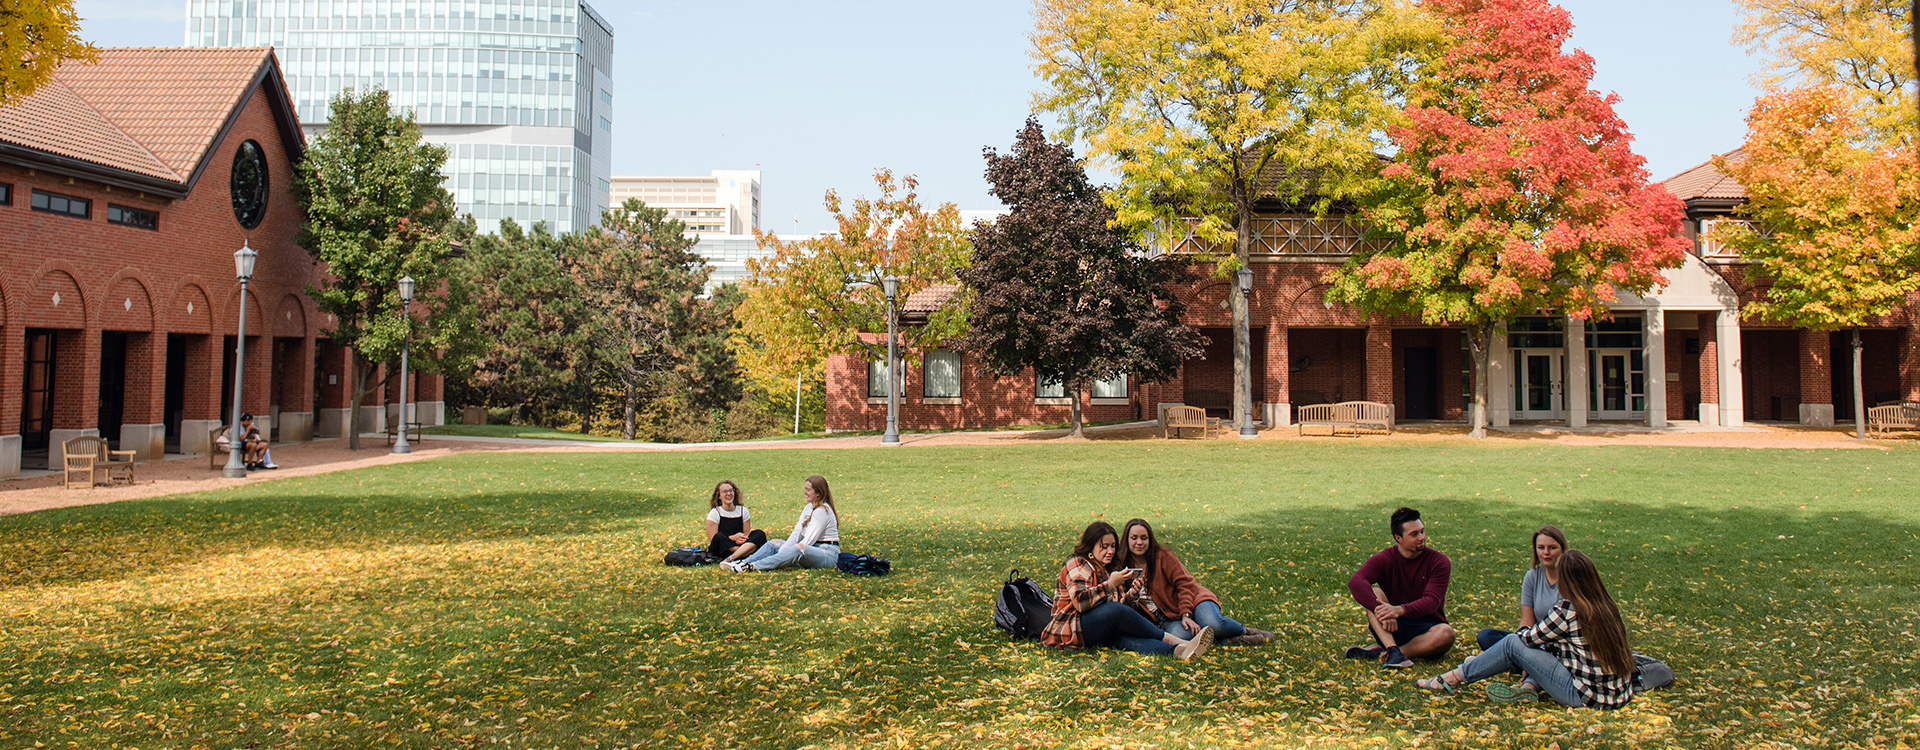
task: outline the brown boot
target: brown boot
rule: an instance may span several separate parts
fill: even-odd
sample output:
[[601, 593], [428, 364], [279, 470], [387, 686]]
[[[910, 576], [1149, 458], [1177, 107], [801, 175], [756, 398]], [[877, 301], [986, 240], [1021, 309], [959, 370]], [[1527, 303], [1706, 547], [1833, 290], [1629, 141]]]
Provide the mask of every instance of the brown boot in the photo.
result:
[[1249, 646], [1262, 645], [1272, 641], [1274, 637], [1273, 633], [1248, 626], [1242, 635], [1220, 640], [1216, 644], [1224, 646]]

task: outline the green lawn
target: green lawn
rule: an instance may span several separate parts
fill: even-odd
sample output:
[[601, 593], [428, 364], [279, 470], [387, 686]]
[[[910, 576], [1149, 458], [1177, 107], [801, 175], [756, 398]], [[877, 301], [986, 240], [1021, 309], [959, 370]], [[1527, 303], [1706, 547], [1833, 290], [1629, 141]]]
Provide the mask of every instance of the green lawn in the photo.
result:
[[[1187, 747], [1250, 746], [1811, 748], [1920, 746], [1915, 633], [1920, 631], [1914, 492], [1920, 451], [1776, 451], [1344, 442], [1140, 442], [982, 447], [567, 455], [469, 455], [187, 496], [0, 517], [0, 747], [755, 747]], [[1627, 618], [1637, 650], [1668, 659], [1680, 683], [1612, 713], [1494, 704], [1478, 691], [1433, 698], [1410, 687], [1440, 664], [1392, 674], [1336, 655], [1362, 634], [1343, 582], [1360, 559], [1388, 544], [1384, 519], [1400, 503], [1423, 509], [1434, 544], [1456, 563], [1448, 611], [1459, 629], [1512, 625], [1531, 527], [1552, 521], [1597, 560]], [[1147, 516], [1234, 616], [1280, 634], [1269, 647], [1216, 650], [1196, 665], [1111, 651], [1065, 653], [1006, 638], [989, 624], [990, 599], [1011, 566], [1047, 582], [1090, 517], [1118, 522]], [[693, 543], [712, 482], [733, 477], [765, 523], [785, 532], [807, 474], [833, 480], [849, 550], [891, 557], [895, 575], [871, 580], [820, 571], [743, 575], [659, 565], [664, 548]]]

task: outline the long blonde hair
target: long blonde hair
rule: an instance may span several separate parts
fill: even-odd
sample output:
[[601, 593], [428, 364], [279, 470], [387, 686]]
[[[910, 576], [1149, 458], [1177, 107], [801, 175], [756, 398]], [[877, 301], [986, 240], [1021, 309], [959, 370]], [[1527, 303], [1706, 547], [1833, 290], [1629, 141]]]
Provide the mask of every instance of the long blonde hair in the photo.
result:
[[1580, 631], [1600, 664], [1614, 677], [1627, 677], [1633, 673], [1635, 666], [1627, 634], [1616, 604], [1600, 577], [1592, 560], [1585, 553], [1566, 549], [1559, 561], [1560, 592], [1571, 604], [1578, 619]]

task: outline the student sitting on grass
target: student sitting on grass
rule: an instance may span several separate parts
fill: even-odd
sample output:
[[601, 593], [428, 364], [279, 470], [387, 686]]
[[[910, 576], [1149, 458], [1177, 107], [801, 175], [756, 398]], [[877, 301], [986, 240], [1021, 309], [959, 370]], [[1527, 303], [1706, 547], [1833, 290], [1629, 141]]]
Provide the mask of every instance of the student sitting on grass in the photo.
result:
[[[1562, 531], [1551, 525], [1539, 527], [1532, 537], [1532, 567], [1525, 573], [1521, 586], [1519, 628], [1531, 627], [1538, 622], [1537, 613], [1544, 614], [1560, 601], [1558, 563], [1567, 545], [1566, 538]], [[1488, 651], [1511, 631], [1494, 628], [1484, 628], [1477, 632], [1476, 639], [1481, 651]], [[1517, 688], [1503, 685], [1489, 684], [1488, 691], [1524, 691], [1528, 697], [1538, 697], [1539, 687], [1529, 678], [1525, 678]]]
[[1190, 641], [1165, 632], [1127, 604], [1142, 593], [1143, 583], [1140, 570], [1112, 570], [1119, 544], [1112, 525], [1098, 520], [1087, 527], [1059, 575], [1051, 620], [1041, 633], [1041, 641], [1054, 647], [1071, 648], [1113, 646], [1144, 654], [1171, 654], [1184, 661], [1204, 655], [1213, 643], [1213, 631], [1203, 626]]
[[765, 532], [752, 527], [750, 510], [744, 505], [743, 495], [732, 480], [721, 480], [714, 489], [710, 501], [710, 510], [705, 519], [706, 532], [710, 539], [709, 554], [727, 563], [747, 556], [767, 541]]
[[745, 559], [722, 563], [723, 567], [734, 572], [767, 571], [788, 567], [815, 568], [835, 568], [838, 563], [840, 537], [837, 514], [827, 480], [816, 474], [803, 482], [803, 492], [807, 501], [792, 532], [786, 540], [770, 540]]
[[[1622, 707], [1633, 698], [1636, 666], [1620, 614], [1590, 558], [1577, 550], [1564, 551], [1559, 564], [1560, 590], [1565, 598], [1551, 607], [1539, 623], [1502, 638], [1492, 649], [1466, 660], [1459, 668], [1416, 683], [1421, 690], [1453, 692], [1457, 686], [1490, 678], [1512, 669], [1524, 670], [1546, 695], [1565, 706], [1610, 709]], [[1533, 695], [1496, 683], [1488, 685], [1488, 695], [1496, 701], [1533, 700]]]
[[1133, 602], [1135, 607], [1152, 620], [1165, 632], [1179, 638], [1191, 638], [1204, 627], [1213, 629], [1217, 645], [1257, 645], [1270, 642], [1273, 633], [1246, 626], [1224, 615], [1213, 592], [1198, 583], [1171, 549], [1158, 544], [1151, 526], [1146, 520], [1137, 518], [1128, 521], [1123, 530], [1125, 552], [1123, 567], [1144, 570], [1145, 592]]
[[[1353, 600], [1365, 609], [1368, 627], [1380, 647], [1352, 646], [1345, 649], [1345, 657], [1381, 660], [1385, 668], [1412, 667], [1411, 658], [1438, 658], [1453, 645], [1456, 635], [1444, 614], [1444, 601], [1450, 580], [1451, 564], [1445, 555], [1428, 547], [1425, 527], [1418, 511], [1404, 506], [1390, 515], [1390, 530], [1395, 544], [1369, 558], [1350, 578], [1349, 587]], [[1376, 585], [1382, 594], [1372, 592]]]

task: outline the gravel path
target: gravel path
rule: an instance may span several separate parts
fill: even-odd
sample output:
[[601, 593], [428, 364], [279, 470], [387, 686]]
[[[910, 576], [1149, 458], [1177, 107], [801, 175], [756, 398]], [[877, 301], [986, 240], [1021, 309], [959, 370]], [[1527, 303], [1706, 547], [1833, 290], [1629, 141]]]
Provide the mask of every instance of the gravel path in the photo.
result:
[[[135, 485], [65, 490], [58, 475], [0, 480], [0, 515], [201, 491], [468, 453], [511, 452], [652, 452], [661, 451], [838, 449], [880, 447], [879, 436], [687, 445], [635, 444], [434, 436], [415, 444], [413, 453], [401, 457], [387, 453], [386, 442], [375, 436], [363, 440], [362, 451], [349, 451], [344, 439], [329, 439], [274, 447], [274, 459], [283, 469], [253, 472], [247, 479], [224, 480], [202, 455], [138, 464]], [[1853, 438], [1847, 428], [1815, 428], [1792, 425], [1749, 426], [1732, 430], [1684, 427], [1655, 432], [1637, 425], [1606, 425], [1576, 430], [1558, 426], [1539, 426], [1489, 432], [1488, 444], [1546, 443], [1585, 446], [1638, 445], [1751, 449], [1892, 449], [1917, 443], [1914, 437], [1864, 442]], [[1045, 431], [902, 434], [901, 447], [957, 445], [1010, 445], [1067, 441], [1064, 430]], [[1404, 425], [1391, 436], [1367, 436], [1367, 443], [1469, 443], [1465, 427], [1457, 424]], [[1161, 430], [1147, 422], [1095, 428], [1074, 442], [1162, 440]], [[1260, 442], [1328, 440], [1323, 437], [1299, 437], [1291, 427], [1262, 432]], [[1231, 435], [1214, 439], [1233, 440]]]

